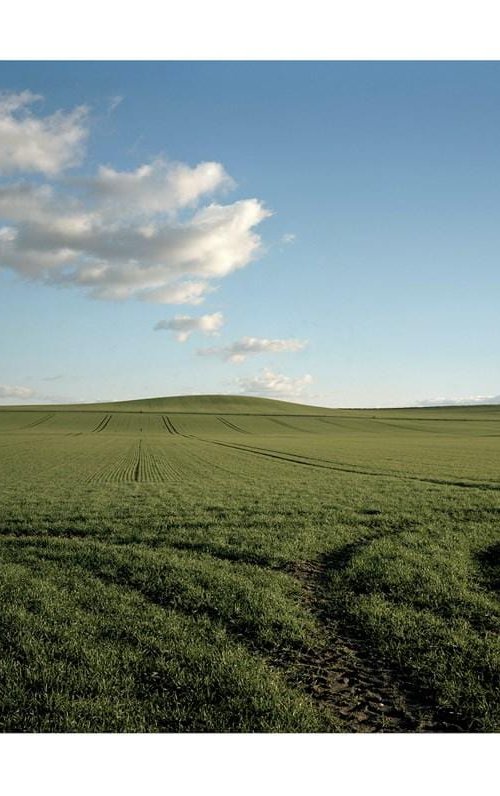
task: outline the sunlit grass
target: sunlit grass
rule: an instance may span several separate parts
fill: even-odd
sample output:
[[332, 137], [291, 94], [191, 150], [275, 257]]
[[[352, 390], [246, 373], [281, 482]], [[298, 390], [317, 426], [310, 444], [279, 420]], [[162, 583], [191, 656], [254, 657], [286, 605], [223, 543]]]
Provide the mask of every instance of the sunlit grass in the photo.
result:
[[[327, 731], [352, 728], [349, 717], [314, 696], [296, 666], [303, 651], [335, 646], [325, 620], [385, 664], [404, 690], [406, 683], [429, 704], [454, 716], [460, 729], [499, 730], [499, 628], [500, 410], [496, 407], [422, 410], [330, 411], [269, 402], [250, 402], [212, 398], [168, 399], [89, 409], [83, 407], [0, 410], [0, 601], [0, 728], [6, 731]], [[311, 565], [323, 572], [322, 615], [315, 612], [297, 571]]]

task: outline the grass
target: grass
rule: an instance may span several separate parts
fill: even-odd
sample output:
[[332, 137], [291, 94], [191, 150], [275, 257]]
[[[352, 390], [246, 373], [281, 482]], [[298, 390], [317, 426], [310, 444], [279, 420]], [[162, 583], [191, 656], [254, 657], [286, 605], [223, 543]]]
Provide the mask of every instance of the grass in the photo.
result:
[[500, 727], [500, 654], [499, 631], [500, 406], [392, 410], [328, 410], [260, 399], [208, 396], [192, 396], [89, 406], [1, 408], [0, 413], [0, 651], [0, 730], [13, 732], [190, 731], [286, 732], [424, 730], [497, 731]]

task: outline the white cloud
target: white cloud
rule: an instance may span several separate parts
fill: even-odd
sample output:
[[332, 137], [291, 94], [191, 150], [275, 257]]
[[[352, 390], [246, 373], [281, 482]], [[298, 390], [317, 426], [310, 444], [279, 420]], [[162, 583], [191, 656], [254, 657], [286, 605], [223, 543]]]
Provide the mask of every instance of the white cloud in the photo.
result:
[[147, 292], [144, 297], [151, 302], [161, 304], [183, 304], [198, 305], [203, 302], [206, 295], [217, 289], [205, 281], [187, 281], [175, 284], [169, 287], [161, 288]]
[[35, 391], [31, 388], [26, 387], [22, 386], [6, 385], [0, 385], [0, 399], [12, 398], [26, 399], [35, 396]]
[[85, 180], [85, 185], [101, 206], [110, 208], [113, 213], [118, 210], [133, 214], [173, 214], [186, 207], [193, 206], [205, 195], [234, 187], [234, 182], [219, 162], [203, 162], [194, 167], [178, 162], [168, 162], [160, 158], [130, 171], [117, 171], [108, 166], [101, 166], [96, 177]]
[[421, 407], [444, 406], [453, 406], [481, 404], [495, 405], [500, 403], [500, 395], [493, 396], [489, 395], [476, 395], [467, 397], [455, 398], [438, 397], [431, 399], [427, 399], [416, 402], [414, 406]]
[[[0, 384], [0, 401], [6, 401], [10, 404], [70, 403], [83, 402], [78, 398], [72, 396], [56, 394], [48, 394], [44, 391], [25, 386]], [[57, 375], [42, 377], [42, 381], [47, 382], [54, 382], [64, 378], [64, 374], [57, 374]]]
[[10, 243], [16, 239], [17, 235], [17, 230], [13, 227], [3, 226], [5, 227], [0, 227], [0, 244], [3, 240], [3, 242]]
[[58, 186], [33, 184], [24, 181], [0, 185], [0, 265], [16, 272], [25, 278], [51, 284], [84, 289], [91, 297], [122, 301], [132, 297], [157, 303], [199, 304], [214, 287], [210, 283], [246, 266], [261, 252], [261, 238], [254, 229], [271, 214], [257, 198], [244, 199], [228, 204], [213, 203], [197, 206], [208, 193], [227, 189], [233, 183], [222, 166], [216, 163], [202, 163], [195, 167], [156, 160], [130, 172], [118, 172], [108, 167], [100, 169], [96, 178], [62, 183]]
[[221, 311], [216, 313], [203, 315], [197, 318], [185, 315], [177, 316], [169, 320], [162, 320], [157, 323], [154, 328], [156, 330], [163, 330], [174, 331], [176, 339], [180, 342], [185, 342], [193, 332], [201, 332], [206, 335], [216, 335], [225, 322]]
[[296, 235], [293, 233], [286, 233], [281, 237], [281, 242], [284, 244], [291, 244], [295, 242], [296, 240]]
[[135, 207], [132, 198], [128, 214], [119, 210], [114, 214], [98, 204], [86, 204], [64, 193], [59, 194], [50, 186], [35, 186], [23, 183], [0, 186], [0, 217], [6, 220], [0, 240], [0, 263], [27, 278], [53, 284], [85, 288], [94, 298], [122, 300], [133, 297], [158, 303], [200, 303], [211, 288], [208, 283], [247, 265], [260, 253], [261, 239], [253, 229], [271, 214], [258, 199], [243, 199], [228, 205], [213, 204], [197, 209], [186, 218], [165, 217], [152, 210], [159, 197], [154, 195], [149, 206], [142, 193]]
[[313, 379], [311, 375], [307, 374], [301, 377], [295, 378], [280, 374], [275, 373], [269, 369], [263, 369], [259, 375], [252, 377], [242, 377], [235, 380], [241, 393], [260, 396], [287, 399], [303, 398], [307, 396], [306, 390], [309, 385], [313, 383]]
[[307, 341], [303, 341], [295, 339], [271, 339], [252, 337], [247, 336], [225, 347], [215, 347], [199, 349], [197, 353], [203, 356], [218, 356], [233, 363], [239, 363], [244, 362], [249, 355], [264, 353], [298, 352], [304, 349], [307, 345]]
[[30, 107], [43, 98], [26, 90], [17, 94], [4, 92], [0, 92], [0, 173], [11, 173], [16, 171], [37, 172], [52, 176], [81, 162], [83, 154], [83, 146], [88, 134], [86, 123], [87, 110], [83, 105], [68, 112], [58, 111], [48, 116], [37, 116], [30, 111]]

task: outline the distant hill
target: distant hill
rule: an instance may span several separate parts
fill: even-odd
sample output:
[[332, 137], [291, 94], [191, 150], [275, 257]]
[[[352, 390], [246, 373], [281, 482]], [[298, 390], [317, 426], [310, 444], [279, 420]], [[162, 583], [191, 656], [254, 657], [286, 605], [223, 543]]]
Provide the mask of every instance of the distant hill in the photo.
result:
[[9, 411], [93, 412], [190, 414], [223, 415], [295, 415], [305, 416], [310, 415], [363, 417], [393, 419], [409, 418], [425, 420], [434, 419], [491, 419], [500, 417], [500, 405], [491, 403], [468, 405], [454, 405], [384, 408], [328, 408], [266, 398], [228, 395], [189, 395], [187, 396], [171, 396], [111, 402], [67, 404], [9, 405], [0, 406], [0, 412]]
[[334, 409], [318, 407], [271, 399], [255, 397], [222, 395], [190, 395], [150, 398], [112, 402], [78, 404], [9, 406], [2, 408], [20, 410], [47, 409], [65, 411], [152, 412], [213, 414], [278, 414], [289, 415], [326, 414], [335, 413]]
[[224, 395], [193, 395], [191, 396], [177, 396], [150, 398], [91, 405], [80, 405], [79, 409], [90, 408], [108, 409], [110, 411], [127, 411], [192, 413], [279, 414], [308, 414], [329, 413], [335, 410], [266, 398]]

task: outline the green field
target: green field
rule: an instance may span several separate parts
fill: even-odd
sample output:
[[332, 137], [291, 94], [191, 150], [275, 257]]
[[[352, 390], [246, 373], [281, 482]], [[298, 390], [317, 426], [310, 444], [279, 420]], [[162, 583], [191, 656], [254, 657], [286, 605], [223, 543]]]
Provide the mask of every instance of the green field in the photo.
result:
[[385, 410], [330, 410], [262, 399], [195, 396], [97, 405], [10, 407], [0, 409], [0, 730], [11, 732], [153, 732], [496, 731], [500, 729], [500, 602], [500, 406]]

